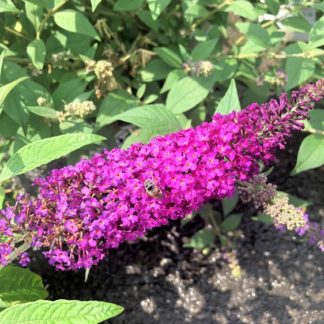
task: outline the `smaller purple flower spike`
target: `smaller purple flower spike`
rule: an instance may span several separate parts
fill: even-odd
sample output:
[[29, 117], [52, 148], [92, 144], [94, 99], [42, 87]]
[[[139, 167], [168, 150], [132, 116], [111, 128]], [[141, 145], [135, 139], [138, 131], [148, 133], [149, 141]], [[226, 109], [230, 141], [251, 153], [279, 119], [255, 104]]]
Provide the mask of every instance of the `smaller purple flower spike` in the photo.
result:
[[197, 210], [210, 199], [221, 199], [232, 195], [238, 182], [247, 181], [259, 172], [259, 161], [268, 164], [274, 160], [276, 148], [283, 149], [292, 131], [303, 129], [301, 121], [305, 119], [314, 102], [319, 101], [324, 95], [324, 81], [321, 80], [292, 93], [290, 99], [287, 94], [282, 94], [279, 99], [260, 105], [254, 103], [241, 112], [234, 112], [225, 116], [216, 113], [211, 123], [206, 122], [195, 128], [183, 130], [164, 136], [155, 137], [149, 144], [134, 144], [128, 150], [115, 149], [97, 154], [88, 160], [82, 160], [74, 166], [69, 166], [52, 171], [48, 177], [36, 180], [35, 185], [39, 186], [39, 194], [34, 200], [26, 196], [17, 198], [15, 206], [6, 208], [1, 211], [0, 233], [11, 239], [11, 245], [0, 244], [0, 262], [5, 263], [15, 243], [14, 238], [18, 232], [36, 248], [46, 248], [44, 254], [49, 260], [50, 264], [61, 270], [88, 269], [102, 260], [109, 249], [117, 248], [121, 243], [141, 237], [153, 228], [161, 226]]
[[277, 186], [267, 182], [267, 176], [263, 174], [254, 175], [254, 176], [248, 181], [238, 183], [238, 190], [241, 201], [245, 204], [252, 203], [256, 209], [263, 209], [267, 207], [270, 202], [274, 199], [277, 194]]

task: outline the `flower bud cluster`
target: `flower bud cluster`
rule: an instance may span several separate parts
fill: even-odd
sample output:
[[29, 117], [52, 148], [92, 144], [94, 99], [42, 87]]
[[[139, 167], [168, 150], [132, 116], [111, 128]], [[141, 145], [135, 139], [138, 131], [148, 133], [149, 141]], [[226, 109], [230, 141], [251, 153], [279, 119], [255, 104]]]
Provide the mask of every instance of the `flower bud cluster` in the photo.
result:
[[268, 204], [264, 210], [268, 215], [270, 215], [273, 220], [275, 225], [283, 225], [289, 230], [294, 230], [298, 228], [304, 227], [306, 225], [304, 217], [304, 211], [301, 209], [289, 204], [289, 198], [285, 196], [284, 197], [276, 196], [272, 202]]
[[209, 76], [212, 72], [214, 68], [214, 65], [209, 61], [203, 60], [199, 60], [201, 61], [193, 62], [190, 61], [185, 63], [184, 62], [183, 66], [186, 72], [190, 73], [195, 76], [205, 76], [205, 77]]
[[[31, 245], [36, 248], [46, 248], [44, 254], [52, 265], [61, 270], [89, 268], [102, 260], [109, 249], [117, 248], [121, 243], [141, 237], [151, 229], [167, 224], [171, 220], [179, 219], [192, 212], [197, 210], [210, 199], [221, 199], [232, 195], [238, 182], [247, 181], [259, 172], [259, 160], [266, 164], [274, 160], [276, 148], [284, 149], [287, 139], [293, 130], [300, 130], [303, 126], [300, 121], [306, 118], [313, 102], [323, 98], [324, 81], [322, 80], [292, 93], [291, 98], [284, 94], [277, 100], [261, 105], [254, 103], [241, 112], [234, 112], [228, 115], [215, 114], [211, 123], [205, 122], [197, 127], [154, 138], [149, 144], [135, 144], [126, 150], [116, 148], [110, 151], [106, 150], [87, 160], [82, 160], [74, 166], [70, 166], [54, 170], [45, 178], [36, 179], [35, 183], [39, 188], [39, 194], [36, 198], [18, 197], [15, 206], [10, 206], [0, 211], [1, 224], [0, 233], [13, 240], [18, 233], [30, 235]], [[6, 247], [0, 243], [0, 263], [8, 262]]]
[[64, 106], [64, 111], [60, 112], [57, 113], [59, 121], [62, 122], [68, 117], [79, 117], [83, 118], [91, 113], [96, 110], [96, 108], [95, 104], [91, 101], [85, 101], [81, 102], [72, 102]]
[[41, 96], [39, 97], [38, 97], [36, 101], [37, 101], [38, 106], [45, 106], [47, 102], [47, 99]]
[[89, 61], [87, 65], [87, 71], [94, 71], [95, 74], [97, 79], [95, 86], [95, 93], [98, 99], [102, 98], [107, 92], [107, 91], [111, 91], [116, 89], [118, 88], [118, 84], [114, 76], [113, 72], [114, 68], [112, 63], [110, 61], [106, 60], [100, 60], [98, 61]]

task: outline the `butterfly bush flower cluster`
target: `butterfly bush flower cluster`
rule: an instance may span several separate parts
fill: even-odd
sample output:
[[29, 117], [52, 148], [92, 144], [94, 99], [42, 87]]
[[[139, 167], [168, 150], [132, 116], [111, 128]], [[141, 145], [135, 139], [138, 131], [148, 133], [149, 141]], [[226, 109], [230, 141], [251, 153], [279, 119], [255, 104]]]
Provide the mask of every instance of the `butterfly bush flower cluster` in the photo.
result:
[[[260, 105], [254, 103], [241, 112], [234, 112], [225, 116], [216, 113], [211, 123], [206, 122], [195, 128], [183, 130], [164, 136], [158, 136], [147, 144], [135, 144], [126, 150], [118, 149], [106, 150], [87, 160], [82, 160], [74, 166], [69, 166], [54, 170], [45, 178], [36, 179], [35, 183], [39, 188], [39, 195], [33, 199], [27, 196], [18, 197], [15, 206], [8, 206], [1, 211], [0, 233], [9, 238], [7, 243], [0, 244], [0, 263], [4, 265], [10, 261], [18, 246], [17, 236], [29, 241], [33, 248], [45, 248], [43, 253], [48, 259], [50, 264], [61, 270], [89, 268], [102, 260], [109, 249], [117, 248], [123, 242], [141, 237], [149, 230], [166, 224], [199, 209], [201, 205], [212, 198], [221, 199], [232, 195], [238, 182], [247, 181], [259, 172], [259, 160], [266, 164], [274, 160], [276, 148], [283, 149], [289, 136], [293, 130], [299, 130], [303, 127], [301, 120], [305, 119], [314, 102], [319, 100], [323, 97], [324, 82], [322, 80], [292, 93], [290, 99], [287, 94], [282, 94], [279, 99]], [[144, 185], [149, 180], [161, 194], [157, 197], [148, 193]], [[28, 257], [24, 253], [22, 262], [26, 263]]]

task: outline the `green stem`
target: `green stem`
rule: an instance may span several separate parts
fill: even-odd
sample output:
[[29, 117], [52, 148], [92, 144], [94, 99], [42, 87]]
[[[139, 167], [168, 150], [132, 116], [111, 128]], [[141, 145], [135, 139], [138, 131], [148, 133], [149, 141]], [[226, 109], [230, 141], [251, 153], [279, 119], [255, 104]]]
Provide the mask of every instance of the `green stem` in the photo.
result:
[[6, 27], [3, 28], [10, 33], [11, 33], [19, 37], [29, 41], [29, 40], [26, 36], [19, 32], [11, 28], [6, 26]]
[[40, 39], [41, 34], [47, 22], [50, 18], [51, 17], [65, 5], [69, 0], [63, 0], [63, 1], [59, 3], [54, 7], [51, 9], [49, 9], [46, 15], [42, 21], [37, 31], [36, 35], [36, 39]]
[[224, 57], [238, 59], [262, 58], [285, 59], [288, 58], [312, 58], [324, 56], [324, 52], [318, 51], [307, 51], [305, 52], [293, 54], [287, 54], [282, 52], [280, 53], [269, 53], [271, 54], [267, 55], [264, 53], [254, 53], [246, 54], [226, 55], [221, 55], [217, 57]]
[[6, 60], [4, 61], [9, 61], [22, 64], [27, 64], [31, 62], [30, 59], [26, 58], [22, 58], [10, 56], [6, 56], [4, 59]]
[[313, 134], [320, 135], [324, 136], [324, 131], [319, 130], [312, 128], [308, 128], [301, 131]]
[[221, 232], [219, 227], [212, 213], [209, 213], [208, 217], [210, 221], [210, 223], [213, 227], [213, 230], [216, 236], [220, 237], [221, 236]]

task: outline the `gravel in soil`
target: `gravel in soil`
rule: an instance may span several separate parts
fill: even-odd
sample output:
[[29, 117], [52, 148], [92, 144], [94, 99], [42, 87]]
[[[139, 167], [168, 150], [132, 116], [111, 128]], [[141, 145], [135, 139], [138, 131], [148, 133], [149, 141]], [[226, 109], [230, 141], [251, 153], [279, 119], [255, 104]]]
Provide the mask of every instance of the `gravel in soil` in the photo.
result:
[[[118, 250], [112, 251], [105, 261], [91, 271], [88, 281], [84, 283], [84, 272], [72, 273], [56, 272], [43, 261], [34, 264], [34, 270], [42, 275], [49, 289], [51, 299], [104, 300], [125, 306], [125, 313], [109, 322], [115, 324], [132, 324], [225, 323], [324, 323], [324, 287], [323, 274], [324, 254], [318, 250], [302, 243], [292, 235], [279, 233], [271, 227], [248, 221], [242, 225], [243, 237], [239, 245], [238, 256], [242, 271], [242, 279], [233, 278], [219, 251], [214, 248], [208, 256], [183, 247], [183, 237], [189, 235], [176, 223], [154, 231], [145, 239], [121, 246]], [[312, 201], [314, 205], [310, 208], [312, 215], [319, 220], [324, 219], [324, 169], [311, 170], [294, 177], [288, 176], [295, 160], [296, 148], [300, 142], [297, 137], [297, 142], [281, 155], [280, 163], [271, 177], [280, 189]]]

